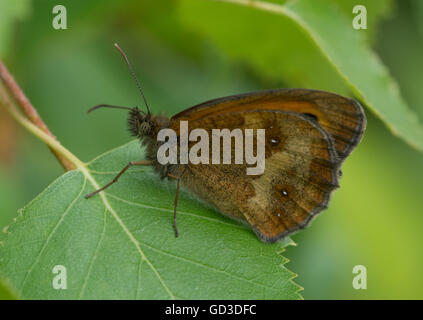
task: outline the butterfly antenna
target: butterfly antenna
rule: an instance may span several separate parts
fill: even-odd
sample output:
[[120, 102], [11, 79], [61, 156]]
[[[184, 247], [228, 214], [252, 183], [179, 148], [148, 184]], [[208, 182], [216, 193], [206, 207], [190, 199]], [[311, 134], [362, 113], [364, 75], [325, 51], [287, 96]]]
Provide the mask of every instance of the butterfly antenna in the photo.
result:
[[143, 92], [140, 84], [126, 55], [116, 42], [114, 45], [119, 51], [123, 57], [133, 77], [140, 92], [146, 106], [148, 113], [149, 114], [150, 114], [150, 110], [146, 99]]
[[99, 104], [101, 105], [97, 105], [90, 108], [87, 113], [89, 113], [97, 109], [102, 108], [108, 108], [119, 109], [132, 110], [132, 108], [120, 106], [109, 105], [103, 104]]

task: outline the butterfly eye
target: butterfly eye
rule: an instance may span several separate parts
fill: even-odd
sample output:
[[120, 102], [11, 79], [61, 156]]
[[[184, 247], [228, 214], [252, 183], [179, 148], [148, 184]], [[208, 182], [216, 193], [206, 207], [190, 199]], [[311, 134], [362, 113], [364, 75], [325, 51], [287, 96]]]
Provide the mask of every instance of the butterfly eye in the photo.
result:
[[286, 190], [282, 190], [281, 192], [283, 196], [288, 196], [288, 192]]
[[140, 128], [140, 132], [144, 135], [146, 135], [151, 131], [151, 127], [152, 127], [151, 123], [147, 121], [145, 121], [141, 123], [139, 127]]

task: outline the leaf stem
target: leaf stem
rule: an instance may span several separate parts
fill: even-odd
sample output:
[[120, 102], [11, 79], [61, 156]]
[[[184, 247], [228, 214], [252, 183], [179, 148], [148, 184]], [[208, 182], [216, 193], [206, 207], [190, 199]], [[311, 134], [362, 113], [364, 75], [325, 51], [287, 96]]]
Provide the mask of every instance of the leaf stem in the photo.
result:
[[[55, 136], [51, 133], [47, 126], [14, 79], [1, 60], [0, 61], [0, 80], [4, 87], [0, 86], [0, 99], [12, 116], [22, 125], [32, 133], [46, 143], [59, 162], [66, 171], [72, 170], [79, 166], [77, 164], [82, 164], [82, 162], [59, 143]], [[12, 97], [16, 104], [26, 116], [27, 118], [24, 117], [15, 106], [10, 97]]]

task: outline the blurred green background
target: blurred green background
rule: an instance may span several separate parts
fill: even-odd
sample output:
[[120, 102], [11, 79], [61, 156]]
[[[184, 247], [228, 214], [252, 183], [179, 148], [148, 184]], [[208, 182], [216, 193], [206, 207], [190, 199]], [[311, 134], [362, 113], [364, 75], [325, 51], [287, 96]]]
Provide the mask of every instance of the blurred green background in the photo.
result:
[[[305, 87], [345, 93], [345, 85], [334, 76], [334, 72], [309, 43], [292, 30], [268, 30], [280, 34], [272, 48], [280, 48], [281, 57], [274, 60], [274, 66], [289, 65], [289, 72], [276, 75], [244, 60], [237, 59], [190, 23], [189, 1], [140, 1], [82, 0], [60, 1], [67, 9], [68, 30], [55, 30], [52, 26], [52, 9], [58, 1], [0, 0], [0, 55], [50, 129], [65, 146], [84, 161], [131, 140], [126, 128], [126, 113], [107, 109], [87, 117], [86, 110], [91, 106], [101, 103], [142, 107], [142, 101], [131, 77], [113, 43], [117, 41], [126, 52], [137, 74], [152, 109], [170, 115], [206, 100], [227, 95], [280, 87]], [[291, 260], [286, 266], [298, 275], [295, 281], [304, 287], [304, 299], [423, 299], [423, 156], [390, 133], [384, 124], [366, 109], [368, 125], [363, 141], [344, 164], [340, 190], [334, 194], [330, 207], [305, 231], [292, 236], [298, 247], [289, 247], [284, 254]], [[368, 30], [364, 31], [367, 42], [379, 56], [399, 84], [402, 95], [410, 108], [423, 120], [423, 94], [420, 87], [423, 82], [423, 1], [405, 1], [371, 0], [358, 2], [368, 7]], [[0, 108], [0, 228], [7, 226], [18, 211], [64, 171], [46, 146], [17, 125], [4, 111]], [[235, 5], [230, 16], [209, 16], [215, 23], [208, 25], [224, 38], [232, 31], [222, 28], [222, 19], [231, 19], [235, 30], [239, 25]], [[352, 286], [354, 265], [366, 265], [368, 276], [367, 290], [354, 290]], [[352, 21], [352, 8], [356, 1], [349, 0], [337, 1], [326, 1], [339, 8], [339, 12]], [[245, 31], [245, 36], [232, 40], [234, 48], [242, 47], [251, 40], [251, 34]], [[265, 48], [257, 47], [257, 59]], [[294, 59], [299, 49], [301, 59]]]

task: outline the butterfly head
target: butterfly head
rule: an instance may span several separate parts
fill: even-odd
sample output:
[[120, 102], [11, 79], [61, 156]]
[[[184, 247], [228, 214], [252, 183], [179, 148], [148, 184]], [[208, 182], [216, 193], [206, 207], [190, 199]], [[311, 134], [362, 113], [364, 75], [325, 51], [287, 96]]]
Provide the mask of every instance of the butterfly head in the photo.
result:
[[127, 123], [128, 123], [128, 128], [132, 136], [140, 138], [154, 135], [155, 122], [153, 116], [150, 112], [145, 112], [141, 110], [136, 107], [132, 108], [126, 107], [101, 104], [102, 105], [97, 105], [89, 109], [88, 114], [94, 110], [101, 108], [105, 108], [122, 109], [129, 110], [129, 115]]
[[152, 135], [154, 131], [154, 124], [151, 113], [145, 113], [136, 107], [131, 109], [129, 113], [128, 124], [128, 128], [132, 136], [141, 138], [143, 137]]

